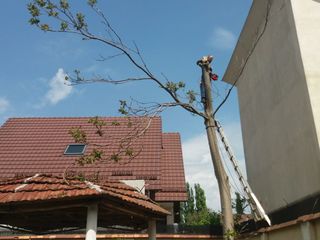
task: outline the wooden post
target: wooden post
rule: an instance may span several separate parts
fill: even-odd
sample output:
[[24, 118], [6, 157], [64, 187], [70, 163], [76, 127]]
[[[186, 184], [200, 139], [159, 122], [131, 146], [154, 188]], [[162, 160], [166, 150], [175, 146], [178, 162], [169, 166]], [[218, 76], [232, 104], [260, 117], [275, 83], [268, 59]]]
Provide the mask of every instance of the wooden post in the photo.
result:
[[91, 204], [93, 205], [89, 205], [87, 209], [87, 215], [86, 232], [86, 236], [85, 240], [96, 240], [97, 225], [98, 217], [98, 205], [96, 204]]
[[148, 239], [151, 240], [156, 240], [156, 220], [154, 219], [149, 219], [148, 224]]
[[221, 206], [223, 230], [224, 235], [224, 239], [234, 240], [234, 223], [232, 209], [230, 187], [229, 183], [229, 179], [225, 171], [219, 151], [216, 135], [215, 129], [217, 126], [213, 115], [214, 111], [213, 110], [212, 95], [210, 73], [211, 75], [211, 68], [210, 63], [212, 60], [212, 56], [205, 56], [200, 60], [196, 63], [202, 68], [202, 78], [201, 83], [202, 83], [204, 98], [204, 107], [206, 118], [205, 123], [210, 151], [211, 156], [214, 168], [215, 175], [217, 179], [219, 189]]

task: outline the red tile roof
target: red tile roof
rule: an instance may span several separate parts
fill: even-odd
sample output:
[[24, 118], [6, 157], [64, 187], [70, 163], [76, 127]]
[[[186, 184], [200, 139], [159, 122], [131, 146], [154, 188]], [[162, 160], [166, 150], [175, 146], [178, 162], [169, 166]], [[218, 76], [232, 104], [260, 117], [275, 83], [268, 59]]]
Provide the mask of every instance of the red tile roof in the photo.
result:
[[170, 199], [170, 201], [187, 201], [187, 195], [185, 187], [185, 177], [183, 169], [184, 169], [182, 158], [182, 153], [180, 137], [179, 133], [163, 133], [162, 136], [163, 148], [161, 164], [161, 180], [162, 190], [156, 193], [156, 201], [169, 201], [166, 199]]
[[156, 204], [146, 196], [138, 192], [133, 188], [119, 181], [106, 181], [100, 186], [88, 181], [82, 181], [73, 179], [65, 181], [62, 177], [59, 177], [42, 174], [37, 174], [28, 178], [17, 178], [0, 182], [0, 208], [17, 203], [21, 205], [26, 202], [30, 202], [34, 203], [42, 201], [53, 200], [62, 200], [60, 199], [68, 200], [83, 197], [105, 197], [114, 198], [125, 203], [129, 203], [145, 209], [147, 211], [162, 215], [166, 215], [170, 213]]
[[[45, 173], [57, 175], [61, 175], [67, 167], [71, 165], [79, 157], [64, 155], [65, 148], [74, 141], [68, 132], [72, 127], [80, 127], [87, 133], [87, 141], [91, 144], [86, 148], [86, 153], [90, 153], [93, 148], [93, 144], [100, 144], [109, 145], [104, 150], [107, 155], [117, 151], [117, 146], [113, 143], [128, 134], [134, 127], [129, 127], [127, 118], [119, 117], [100, 118], [108, 124], [105, 130], [103, 139], [96, 134], [97, 129], [92, 124], [87, 121], [91, 118], [85, 117], [80, 118], [10, 118], [0, 129], [0, 178], [10, 178], [21, 175], [26, 176], [33, 175], [37, 173]], [[178, 134], [163, 134], [162, 129], [161, 118], [157, 117], [152, 119], [150, 126], [145, 134], [139, 138], [134, 140], [133, 149], [142, 149], [141, 153], [131, 161], [124, 159], [118, 163], [112, 162], [87, 166], [81, 169], [87, 176], [99, 172], [100, 179], [113, 180], [129, 180], [142, 179], [146, 181], [146, 190], [157, 190], [156, 201], [181, 201], [186, 200], [185, 188], [184, 183], [185, 182], [180, 139]], [[147, 118], [130, 118], [136, 128], [144, 128], [148, 120]], [[121, 124], [113, 125], [113, 121]], [[73, 170], [79, 170], [79, 168], [73, 168]]]
[[[40, 174], [27, 178], [17, 178], [0, 182], [0, 223], [11, 225], [41, 232], [41, 231], [63, 227], [83, 226], [86, 215], [82, 212], [88, 204], [96, 203], [99, 207], [99, 218], [100, 226], [107, 226], [120, 224], [124, 226], [133, 226], [136, 224], [141, 225], [148, 217], [157, 218], [161, 218], [171, 213], [162, 208], [146, 196], [138, 192], [133, 188], [119, 181], [107, 181], [102, 185], [97, 185], [91, 182], [72, 179], [65, 180], [61, 177], [52, 176]], [[52, 221], [53, 217], [57, 221]]]

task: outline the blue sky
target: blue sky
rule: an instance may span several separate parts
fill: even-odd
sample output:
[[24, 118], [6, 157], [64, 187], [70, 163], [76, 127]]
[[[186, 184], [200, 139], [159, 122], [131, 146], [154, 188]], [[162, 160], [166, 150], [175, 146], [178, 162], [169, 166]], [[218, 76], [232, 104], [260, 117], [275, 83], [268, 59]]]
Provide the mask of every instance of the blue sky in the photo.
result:
[[[2, 31], [0, 39], [1, 52], [0, 57], [0, 124], [10, 117], [45, 116], [118, 116], [118, 100], [132, 98], [141, 101], [168, 101], [167, 97], [155, 84], [147, 83], [116, 86], [104, 84], [95, 84], [70, 87], [65, 86], [62, 80], [64, 75], [78, 68], [89, 77], [96, 73], [103, 75], [111, 75], [114, 79], [133, 76], [137, 73], [124, 58], [117, 58], [112, 61], [98, 62], [99, 55], [109, 56], [114, 54], [114, 50], [99, 44], [82, 40], [75, 36], [64, 34], [44, 33], [28, 24], [29, 17], [26, 8], [27, 1], [14, 0], [1, 2], [0, 21]], [[224, 0], [214, 1], [178, 0], [172, 1], [122, 0], [100, 1], [99, 6], [107, 15], [113, 26], [127, 43], [136, 42], [151, 70], [160, 77], [163, 72], [170, 80], [186, 82], [188, 88], [199, 90], [200, 70], [194, 63], [204, 55], [212, 54], [215, 58], [213, 69], [221, 78], [226, 68], [250, 7], [252, 0]], [[178, 109], [172, 109], [162, 114], [164, 131], [180, 132], [183, 143], [187, 181], [201, 183], [207, 192], [208, 203], [210, 207], [217, 209], [219, 204], [212, 166], [207, 147], [202, 119]], [[218, 118], [224, 125], [239, 158], [243, 161], [243, 155], [239, 115], [236, 91], [234, 91], [229, 100], [218, 114]], [[98, 33], [103, 31], [96, 18], [86, 8], [85, 1], [70, 1], [74, 8], [85, 12], [92, 29]], [[214, 102], [217, 103], [222, 100], [228, 85], [220, 81], [214, 83]]]

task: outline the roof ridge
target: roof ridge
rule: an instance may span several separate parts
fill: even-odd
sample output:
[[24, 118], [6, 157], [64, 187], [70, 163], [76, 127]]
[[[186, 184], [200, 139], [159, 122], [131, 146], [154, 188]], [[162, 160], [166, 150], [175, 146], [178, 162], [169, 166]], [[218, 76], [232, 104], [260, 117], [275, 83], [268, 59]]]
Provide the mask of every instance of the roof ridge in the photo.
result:
[[37, 174], [34, 175], [34, 176], [26, 178], [25, 180], [24, 178], [23, 184], [22, 184], [15, 188], [14, 192], [17, 192], [23, 188], [28, 185], [28, 182], [35, 178], [36, 178], [42, 174], [37, 173]]

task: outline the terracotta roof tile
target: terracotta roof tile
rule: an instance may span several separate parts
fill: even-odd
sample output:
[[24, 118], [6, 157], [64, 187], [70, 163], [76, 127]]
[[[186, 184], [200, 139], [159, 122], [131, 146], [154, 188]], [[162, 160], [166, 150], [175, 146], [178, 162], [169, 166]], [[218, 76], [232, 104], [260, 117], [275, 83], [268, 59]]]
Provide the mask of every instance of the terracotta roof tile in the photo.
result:
[[[0, 129], [0, 178], [10, 178], [18, 176], [26, 176], [33, 175], [37, 173], [45, 173], [59, 175], [79, 157], [75, 156], [65, 156], [64, 152], [68, 144], [74, 143], [74, 141], [68, 133], [71, 128], [80, 126], [87, 134], [87, 139], [89, 143], [109, 144], [108, 148], [104, 149], [107, 154], [117, 150], [117, 146], [111, 144], [115, 140], [127, 135], [133, 129], [129, 127], [127, 118], [119, 117], [111, 117], [101, 118], [107, 123], [108, 127], [107, 131], [103, 140], [95, 134], [96, 129], [92, 124], [88, 123], [89, 117], [76, 118], [10, 118]], [[134, 141], [133, 149], [143, 146], [143, 151], [134, 159], [129, 162], [122, 161], [121, 164], [111, 162], [104, 164], [84, 167], [82, 171], [89, 175], [99, 171], [101, 179], [111, 180], [136, 179], [144, 179], [146, 182], [146, 189], [151, 189], [164, 192], [172, 190], [168, 189], [173, 185], [180, 191], [185, 191], [185, 184], [181, 146], [179, 134], [175, 133], [162, 134], [162, 128], [161, 119], [158, 117], [153, 118], [149, 128], [145, 135]], [[131, 118], [136, 126], [141, 125], [141, 118]], [[93, 146], [88, 146], [85, 152], [89, 153], [93, 148]], [[120, 126], [112, 126], [112, 122], [119, 122]], [[183, 196], [180, 201], [185, 199]]]
[[84, 182], [76, 180], [70, 180], [66, 181], [60, 177], [45, 175], [36, 175], [30, 178], [22, 178], [1, 182], [0, 183], [0, 208], [2, 208], [9, 204], [11, 206], [28, 202], [36, 203], [34, 202], [53, 200], [71, 200], [80, 197], [100, 197], [113, 198], [123, 202], [132, 204], [153, 213], [163, 215], [170, 214], [165, 210], [163, 209], [143, 194], [138, 193], [135, 189], [123, 183], [114, 181], [106, 182], [101, 186], [95, 185], [89, 182]]
[[161, 191], [156, 193], [155, 198], [156, 201], [186, 201], [187, 197], [185, 183], [185, 179], [182, 153], [180, 137], [179, 133], [162, 133], [162, 140], [163, 148], [161, 164]]

